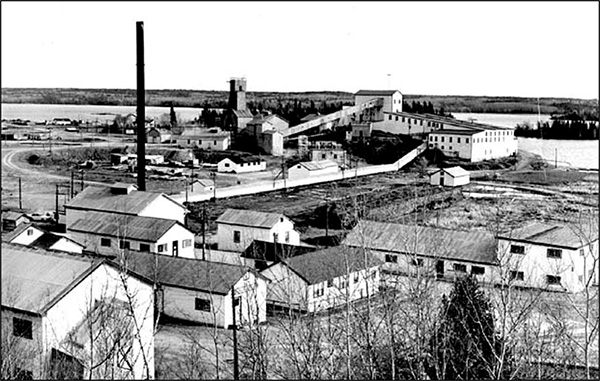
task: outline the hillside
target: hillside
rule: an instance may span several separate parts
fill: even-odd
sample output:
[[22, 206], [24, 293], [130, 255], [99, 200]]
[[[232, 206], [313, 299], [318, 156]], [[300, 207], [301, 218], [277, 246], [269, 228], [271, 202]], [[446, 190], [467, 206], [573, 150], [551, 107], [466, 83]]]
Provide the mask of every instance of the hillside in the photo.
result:
[[[107, 105], [136, 105], [136, 89], [82, 89], [60, 88], [2, 88], [2, 103], [72, 104]], [[451, 96], [405, 94], [405, 102], [431, 102], [436, 109], [442, 108], [449, 112], [498, 113], [538, 113], [538, 98], [504, 97], [451, 95]], [[325, 103], [339, 106], [353, 104], [353, 93], [328, 91], [286, 93], [274, 92], [247, 92], [248, 105], [252, 108], [261, 106], [267, 109], [276, 109], [279, 103], [298, 102], [305, 104], [313, 102], [318, 105]], [[221, 108], [226, 107], [228, 99], [228, 91], [196, 90], [146, 90], [148, 106], [198, 107]], [[564, 98], [539, 98], [539, 111], [544, 114], [559, 114], [575, 112], [588, 118], [598, 118], [598, 100], [591, 100]]]

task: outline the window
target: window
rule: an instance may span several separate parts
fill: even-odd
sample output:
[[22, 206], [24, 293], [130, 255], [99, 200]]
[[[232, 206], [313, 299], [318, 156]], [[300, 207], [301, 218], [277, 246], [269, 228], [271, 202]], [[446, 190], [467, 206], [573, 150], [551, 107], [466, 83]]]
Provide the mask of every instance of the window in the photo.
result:
[[338, 159], [338, 155], [336, 154], [334, 154], [333, 157], [334, 159]]
[[420, 123], [421, 126], [423, 126], [423, 120], [421, 120]]
[[162, 245], [158, 245], [158, 251], [159, 253], [166, 252], [167, 252], [167, 244], [160, 244]]
[[313, 290], [313, 296], [316, 298], [324, 295], [324, 284], [322, 281], [321, 283], [315, 284]]
[[469, 138], [464, 139], [466, 140], [466, 143], [469, 143]]
[[454, 271], [459, 272], [465, 272], [466, 274], [466, 265], [464, 264], [460, 264], [456, 263], [452, 265], [454, 266], [453, 267]]
[[130, 249], [130, 242], [128, 241], [120, 240], [119, 243], [119, 248], [122, 249]]
[[230, 164], [229, 163], [225, 163], [224, 166], [228, 168], [229, 166], [230, 168]]
[[217, 141], [213, 141], [213, 145], [217, 145]]
[[438, 141], [438, 137], [436, 135], [434, 140], [435, 140], [436, 143]]
[[241, 297], [236, 297], [233, 301], [233, 306], [235, 307], [239, 305], [240, 305], [241, 301]]
[[241, 235], [240, 231], [235, 230], [233, 233], [233, 242], [236, 243], [240, 243]]
[[443, 136], [441, 136], [441, 140], [440, 138], [441, 142], [444, 142], [445, 137]]
[[185, 239], [183, 240], [182, 241], [182, 248], [186, 248], [192, 246], [192, 240], [190, 239]]
[[402, 117], [402, 121], [404, 124], [405, 120], [405, 117]]
[[199, 298], [195, 298], [195, 310], [209, 312], [211, 311], [211, 304], [210, 300]]
[[395, 118], [395, 121], [398, 121], [399, 119], [399, 118], [397, 115]]
[[288, 243], [289, 243], [290, 239], [290, 233], [291, 232], [287, 231], [285, 233], [285, 242]]
[[359, 273], [358, 271], [354, 273], [354, 282], [357, 283], [359, 282]]
[[108, 238], [101, 238], [100, 243], [101, 246], [104, 247], [110, 247], [111, 245], [111, 240]]
[[511, 245], [510, 252], [510, 253], [517, 254], [524, 254], [525, 252], [525, 247], [520, 245]]
[[387, 254], [385, 256], [385, 262], [392, 263], [397, 263], [398, 261], [397, 255]]
[[452, 143], [452, 137], [449, 137], [449, 143]]
[[277, 233], [273, 233], [273, 242], [277, 243], [278, 242], [278, 238], [279, 234]]
[[546, 277], [548, 286], [549, 285], [560, 285], [561, 281], [561, 277], [559, 276], [547, 275]]
[[419, 258], [415, 259], [412, 259], [411, 261], [411, 265], [421, 267], [423, 266], [423, 259]]
[[[441, 147], [441, 150], [444, 150], [445, 148], [445, 147], [443, 144]], [[442, 139], [443, 141], [443, 138]]]
[[149, 252], [150, 250], [150, 245], [148, 244], [140, 243], [139, 248], [140, 251], [145, 252]]
[[429, 140], [432, 141], [433, 141], [433, 136], [429, 136]]
[[389, 115], [388, 118], [388, 120], [392, 120], [392, 115]]
[[584, 256], [585, 254], [584, 253], [584, 249], [580, 249], [579, 252], [580, 252], [580, 256]]
[[202, 140], [198, 140], [198, 144], [201, 145], [202, 144]]
[[452, 150], [453, 149], [452, 146], [449, 146], [449, 150]]
[[482, 275], [485, 273], [485, 269], [484, 267], [476, 266], [472, 266], [471, 269], [471, 274], [476, 275]]
[[29, 236], [33, 235], [33, 229], [28, 229], [27, 231], [27, 235]]
[[329, 279], [327, 282], [327, 287], [333, 287], [333, 279]]
[[326, 159], [326, 154], [321, 154], [321, 159]]
[[13, 335], [18, 337], [22, 337], [28, 339], [32, 339], [32, 323], [30, 320], [17, 318], [18, 317], [13, 317]]
[[523, 271], [510, 271], [510, 280], [524, 281], [524, 275]]
[[457, 139], [457, 143], [461, 143], [461, 139], [459, 136]]
[[347, 280], [345, 276], [341, 276], [343, 277], [340, 277], [339, 288], [341, 288], [342, 289], [347, 287]]
[[411, 124], [411, 120], [412, 119], [408, 118], [408, 124]]
[[550, 258], [561, 258], [562, 256], [562, 250], [560, 249], [554, 249], [550, 248], [548, 249], [547, 250], [547, 257]]

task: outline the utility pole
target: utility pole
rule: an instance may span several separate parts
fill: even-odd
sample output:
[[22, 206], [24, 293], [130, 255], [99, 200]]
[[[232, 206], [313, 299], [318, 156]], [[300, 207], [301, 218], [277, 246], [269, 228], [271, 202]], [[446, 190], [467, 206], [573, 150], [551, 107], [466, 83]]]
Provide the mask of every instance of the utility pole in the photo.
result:
[[194, 191], [193, 187], [194, 181], [194, 165], [193, 160], [195, 159], [192, 159], [191, 170], [191, 190], [192, 194]]
[[84, 172], [82, 169], [81, 174], [80, 183], [81, 187], [81, 191], [83, 191], [84, 187]]
[[59, 200], [59, 184], [56, 184], [55, 203], [55, 216], [56, 222], [58, 225], [59, 217], [59, 206], [58, 208]]
[[70, 191], [71, 200], [74, 196], [74, 173], [72, 170], [71, 175], [71, 182], [70, 184], [71, 192]]
[[21, 178], [20, 176], [18, 180], [19, 188], [19, 208], [22, 212], [22, 187]]
[[145, 87], [144, 64], [144, 33], [143, 22], [139, 21], [136, 22], [137, 74], [137, 151], [137, 163], [138, 161], [137, 170], [138, 174], [137, 178], [138, 188], [141, 192], [146, 190], [145, 177]]
[[203, 201], [202, 206], [203, 204], [202, 219], [202, 260], [206, 260], [205, 251], [205, 233], [206, 227], [205, 229], [206, 221], [206, 201]]
[[282, 163], [281, 165], [282, 169], [282, 173], [284, 185], [284, 189], [287, 189], [286, 180], [286, 168], [284, 158], [282, 155]]
[[[232, 303], [232, 311], [233, 333], [233, 380], [239, 380], [238, 357], [237, 336], [236, 313], [236, 302], [234, 286], [231, 287]], [[241, 305], [240, 308], [241, 310]]]
[[216, 204], [216, 192], [217, 188], [216, 183], [216, 179], [217, 175], [216, 172], [212, 172], [213, 182], [213, 187], [214, 201]]

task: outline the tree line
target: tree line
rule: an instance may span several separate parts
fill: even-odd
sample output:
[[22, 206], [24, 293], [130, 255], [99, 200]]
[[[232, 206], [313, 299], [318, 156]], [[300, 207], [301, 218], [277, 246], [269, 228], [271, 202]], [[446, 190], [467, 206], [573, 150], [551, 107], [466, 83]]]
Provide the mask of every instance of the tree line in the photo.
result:
[[515, 136], [521, 137], [545, 139], [557, 139], [580, 140], [593, 140], [599, 138], [597, 121], [587, 120], [580, 118], [567, 119], [563, 118], [554, 118], [551, 123], [547, 122], [542, 123], [538, 122], [535, 128], [530, 123], [518, 124], [515, 129]]

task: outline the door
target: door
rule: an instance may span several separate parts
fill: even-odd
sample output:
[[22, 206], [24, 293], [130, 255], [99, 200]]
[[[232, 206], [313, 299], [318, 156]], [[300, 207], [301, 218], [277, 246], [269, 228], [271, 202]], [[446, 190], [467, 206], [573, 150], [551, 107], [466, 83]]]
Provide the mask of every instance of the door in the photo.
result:
[[440, 186], [444, 186], [445, 185], [444, 182], [444, 177], [440, 177]]
[[172, 245], [173, 249], [173, 256], [176, 257], [178, 256], [178, 242], [179, 241], [175, 240]]
[[444, 276], [444, 261], [442, 260], [438, 260], [436, 264], [436, 277], [439, 278], [443, 278]]

